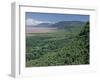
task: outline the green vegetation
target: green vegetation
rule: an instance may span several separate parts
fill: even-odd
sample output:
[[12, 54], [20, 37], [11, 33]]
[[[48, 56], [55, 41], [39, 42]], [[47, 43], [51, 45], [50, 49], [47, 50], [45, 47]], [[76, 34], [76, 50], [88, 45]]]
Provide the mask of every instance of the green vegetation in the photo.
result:
[[72, 27], [68, 29], [64, 28], [66, 29], [61, 29], [51, 33], [41, 33], [43, 34], [38, 33], [34, 33], [33, 36], [27, 36], [26, 39], [26, 67], [43, 66], [50, 66], [67, 65], [74, 65], [89, 64], [89, 22], [87, 22], [85, 26], [81, 27], [73, 27], [72, 29]]

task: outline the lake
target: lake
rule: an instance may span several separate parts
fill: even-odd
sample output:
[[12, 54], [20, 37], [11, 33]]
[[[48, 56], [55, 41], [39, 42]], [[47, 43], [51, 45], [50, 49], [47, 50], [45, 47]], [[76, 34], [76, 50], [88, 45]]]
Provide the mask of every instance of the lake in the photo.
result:
[[28, 34], [33, 33], [44, 33], [55, 32], [53, 31], [57, 30], [57, 28], [45, 27], [26, 27], [26, 33], [30, 33]]

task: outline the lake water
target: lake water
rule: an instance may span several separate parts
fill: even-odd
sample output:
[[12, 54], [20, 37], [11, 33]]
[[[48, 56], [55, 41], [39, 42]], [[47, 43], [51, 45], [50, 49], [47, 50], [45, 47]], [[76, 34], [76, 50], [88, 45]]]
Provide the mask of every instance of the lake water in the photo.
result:
[[56, 28], [44, 27], [26, 27], [26, 33], [47, 33], [52, 32], [58, 29]]

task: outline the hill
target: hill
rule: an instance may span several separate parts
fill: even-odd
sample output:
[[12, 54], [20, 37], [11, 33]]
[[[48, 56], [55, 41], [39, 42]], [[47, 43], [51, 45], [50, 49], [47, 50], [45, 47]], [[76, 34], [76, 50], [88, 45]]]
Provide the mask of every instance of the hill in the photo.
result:
[[59, 29], [68, 28], [77, 27], [81, 27], [85, 25], [85, 22], [79, 21], [61, 21], [59, 22], [58, 22], [54, 24], [53, 24], [49, 27], [55, 27]]
[[34, 26], [32, 25], [28, 27], [49, 27], [61, 29], [61, 28], [65, 28], [76, 27], [80, 27], [84, 26], [86, 22], [80, 21], [60, 21], [56, 23], [41, 23], [37, 25]]

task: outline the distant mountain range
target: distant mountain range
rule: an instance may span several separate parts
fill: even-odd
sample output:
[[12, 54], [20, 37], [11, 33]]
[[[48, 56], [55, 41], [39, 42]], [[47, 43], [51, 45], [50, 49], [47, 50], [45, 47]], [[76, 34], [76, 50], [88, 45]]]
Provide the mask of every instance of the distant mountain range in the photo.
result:
[[86, 22], [74, 21], [62, 21], [57, 23], [56, 23], [51, 26], [52, 27], [62, 28], [73, 27], [81, 27], [86, 24], [84, 23]]
[[49, 27], [53, 24], [49, 23], [41, 23], [35, 26], [36, 27]]
[[80, 27], [84, 26], [86, 22], [80, 21], [61, 21], [59, 22], [51, 24], [53, 23], [41, 23], [37, 25], [34, 26], [32, 25], [28, 27], [48, 27], [62, 29], [63, 28], [76, 27]]

